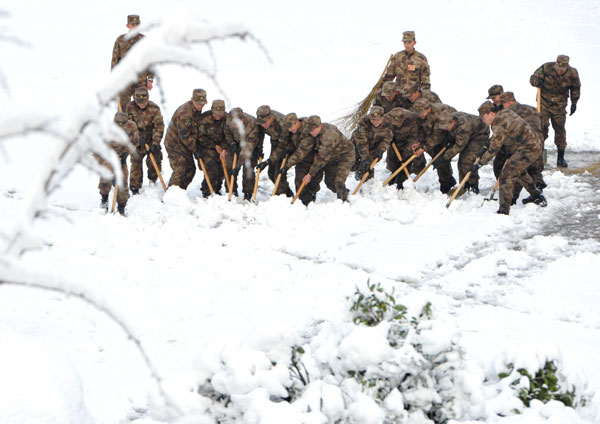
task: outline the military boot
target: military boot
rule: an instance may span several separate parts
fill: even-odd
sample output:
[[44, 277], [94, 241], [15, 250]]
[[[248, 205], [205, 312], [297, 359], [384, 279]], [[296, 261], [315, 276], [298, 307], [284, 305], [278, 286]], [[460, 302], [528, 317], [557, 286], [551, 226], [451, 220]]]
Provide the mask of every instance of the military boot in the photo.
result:
[[471, 192], [475, 194], [479, 194], [479, 192], [478, 183], [473, 184], [467, 183], [464, 186], [465, 190], [469, 192]]
[[309, 196], [301, 196], [301, 200], [304, 205], [307, 206], [308, 206], [309, 203], [317, 201], [316, 200], [316, 193], [311, 192], [307, 195]]
[[505, 215], [509, 215], [509, 211], [508, 209], [504, 207], [500, 207], [497, 211], [496, 213], [499, 214]]
[[251, 201], [252, 197], [252, 193], [247, 193], [245, 192], [243, 196], [244, 200]]
[[294, 194], [292, 190], [288, 187], [285, 194], [286, 194], [286, 197], [291, 198], [295, 197], [294, 196]]
[[532, 195], [528, 197], [523, 199], [522, 202], [524, 204], [532, 203], [532, 202], [541, 207], [546, 207], [547, 205], [547, 201], [544, 195], [540, 192], [540, 193], [536, 195]]
[[440, 186], [440, 191], [444, 194], [445, 194], [449, 193], [452, 188], [456, 183], [456, 181], [454, 177], [451, 177], [451, 179], [449, 181], [441, 183]]
[[563, 150], [558, 150], [557, 163], [557, 167], [562, 167], [567, 168], [568, 166], [568, 164], [564, 158], [564, 155], [565, 151]]
[[108, 211], [108, 194], [104, 195], [101, 195], [101, 200], [100, 207], [106, 211]]
[[139, 193], [139, 188], [131, 188], [131, 191], [133, 195], [138, 195]]
[[125, 214], [125, 204], [118, 204], [118, 206], [117, 208], [120, 215], [124, 216]]

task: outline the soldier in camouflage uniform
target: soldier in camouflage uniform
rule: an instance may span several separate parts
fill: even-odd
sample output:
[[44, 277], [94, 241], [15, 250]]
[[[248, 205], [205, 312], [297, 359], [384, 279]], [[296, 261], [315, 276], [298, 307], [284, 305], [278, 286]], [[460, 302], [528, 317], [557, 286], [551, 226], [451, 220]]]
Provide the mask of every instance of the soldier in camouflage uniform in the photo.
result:
[[401, 106], [407, 109], [413, 111], [413, 105], [418, 99], [423, 98], [431, 103], [442, 103], [442, 102], [438, 95], [432, 91], [428, 90], [422, 91], [419, 83], [414, 83], [406, 89], [405, 93], [406, 97], [406, 106]]
[[[117, 198], [118, 210], [121, 215], [124, 215], [127, 201], [129, 197], [129, 191], [127, 182], [128, 178], [127, 158], [129, 152], [126, 146], [112, 141], [109, 146], [119, 155], [123, 177], [123, 187], [119, 188], [117, 194]], [[117, 112], [114, 118], [114, 122], [122, 128], [127, 134], [133, 146], [139, 146], [139, 134], [135, 123], [129, 120], [126, 114], [121, 112]], [[101, 207], [108, 211], [108, 196], [114, 181], [101, 177], [98, 186], [101, 197]], [[112, 166], [103, 158], [99, 154], [93, 154], [100, 164], [113, 172]]]
[[228, 145], [225, 136], [225, 126], [226, 120], [225, 102], [222, 100], [214, 100], [211, 106], [211, 110], [201, 114], [198, 120], [198, 136], [196, 142], [196, 150], [193, 157], [203, 159], [207, 174], [201, 183], [201, 190], [204, 197], [210, 196], [210, 190], [206, 179], [209, 178], [216, 195], [219, 194], [224, 180], [224, 174], [221, 160], [226, 158]]
[[[283, 123], [284, 115], [272, 109], [267, 105], [262, 105], [257, 110], [257, 121], [264, 131], [270, 138], [271, 148], [271, 152], [281, 151], [282, 147], [278, 148], [279, 144], [287, 145], [287, 132], [283, 130]], [[275, 183], [277, 177], [280, 172], [282, 157], [276, 158], [274, 155], [273, 160], [269, 159], [261, 163], [261, 169], [269, 165], [268, 174], [269, 178]], [[286, 175], [282, 175], [276, 194], [279, 195], [284, 193], [289, 197], [293, 197], [293, 193], [289, 187]]]
[[[396, 108], [385, 115], [385, 121], [390, 124], [393, 136], [392, 141], [387, 151], [386, 162], [386, 168], [392, 173], [402, 166], [403, 162], [413, 155], [412, 146], [420, 141], [420, 132], [419, 119], [416, 114], [408, 110], [401, 108]], [[425, 164], [423, 156], [413, 159], [406, 169], [411, 173], [417, 173], [421, 171]], [[403, 183], [407, 178], [405, 172], [400, 172], [394, 179], [390, 181], [389, 185], [395, 184], [398, 190], [403, 189]], [[393, 148], [394, 143], [399, 151], [403, 161], [401, 161]]]
[[[284, 129], [289, 132], [290, 154], [286, 163], [285, 174], [289, 168], [295, 167], [295, 185], [297, 191], [301, 185], [303, 179], [308, 173], [314, 161], [316, 154], [316, 139], [310, 135], [307, 126], [307, 118], [298, 118], [295, 113], [290, 113], [284, 117], [283, 125]], [[323, 168], [315, 173], [300, 194], [299, 198], [305, 206], [316, 200], [316, 194], [320, 189], [320, 184], [324, 176]]]
[[[306, 128], [307, 132], [302, 136], [309, 136], [315, 139], [315, 144], [316, 156], [307, 174], [303, 177], [302, 182], [309, 184], [312, 178], [316, 176], [321, 169], [324, 173], [324, 178], [326, 186], [337, 195], [338, 199], [346, 201], [348, 197], [348, 190], [345, 184], [355, 160], [355, 152], [354, 145], [333, 125], [327, 123], [323, 124], [319, 116], [313, 115], [307, 121]], [[284, 172], [287, 172], [287, 164], [284, 168]]]
[[136, 123], [140, 136], [140, 145], [137, 150], [137, 155], [132, 155], [131, 160], [131, 164], [130, 187], [133, 194], [138, 194], [143, 182], [143, 159], [146, 154], [147, 177], [151, 182], [156, 183], [158, 176], [157, 172], [150, 158], [150, 152], [153, 155], [159, 170], [162, 170], [162, 157], [161, 143], [164, 131], [164, 121], [158, 105], [148, 99], [148, 90], [144, 87], [135, 89], [134, 100], [127, 105], [126, 112], [130, 119]]
[[416, 41], [414, 31], [404, 31], [402, 40], [404, 44], [405, 50], [399, 52], [394, 55], [383, 77], [384, 81], [396, 80], [400, 88], [404, 90], [414, 83], [418, 83], [423, 90], [430, 90], [430, 70], [427, 59], [424, 55], [415, 50]]
[[[506, 151], [507, 150], [502, 146], [494, 158], [493, 163], [493, 171], [496, 179], [498, 179], [505, 163], [509, 156]], [[503, 85], [495, 84], [488, 89], [488, 94], [487, 99], [491, 100], [498, 110], [502, 110], [503, 106], [500, 97], [504, 92]]]
[[[240, 170], [243, 166], [242, 188], [245, 200], [251, 200], [255, 181], [255, 176], [254, 169], [263, 152], [264, 131], [257, 123], [254, 117], [246, 113], [240, 108], [235, 108], [230, 111], [227, 117], [224, 131], [227, 144], [227, 166], [234, 175], [234, 185], [233, 192], [237, 197], [237, 176]], [[235, 118], [239, 119], [243, 125], [244, 133], [243, 143]], [[236, 168], [233, 170], [233, 159], [234, 154], [238, 154]]]
[[530, 194], [529, 198], [523, 199], [523, 204], [532, 202], [544, 207], [547, 203], [542, 191], [536, 188], [532, 178], [526, 171], [528, 166], [538, 158], [541, 148], [538, 137], [524, 120], [511, 110], [498, 110], [491, 102], [486, 101], [478, 109], [480, 115], [485, 124], [492, 126], [493, 135], [490, 141], [489, 148], [482, 156], [479, 164], [473, 166], [473, 171], [489, 162], [504, 144], [509, 156], [500, 174], [499, 201], [500, 206], [497, 213], [508, 215], [513, 197], [513, 192], [516, 180], [520, 182]]
[[[445, 161], [450, 161], [457, 155], [459, 155], [458, 164], [459, 178], [460, 182], [471, 169], [482, 149], [488, 143], [490, 135], [489, 127], [477, 116], [463, 112], [442, 112], [436, 126], [439, 129], [447, 131], [454, 140], [454, 144], [449, 147], [442, 157]], [[463, 187], [467, 190], [479, 194], [479, 189], [478, 185], [479, 177], [478, 172], [471, 172], [469, 179]]]
[[[425, 151], [433, 158], [442, 148], [447, 147], [453, 142], [452, 136], [446, 131], [436, 128], [435, 124], [439, 121], [440, 114], [444, 111], [452, 113], [457, 112], [453, 107], [439, 103], [431, 103], [423, 98], [419, 98], [414, 105], [414, 111], [419, 116], [421, 129], [424, 137], [424, 141], [412, 147], [415, 154], [420, 155]], [[456, 183], [456, 181], [452, 174], [452, 169], [449, 161], [445, 159], [442, 154], [433, 165], [437, 171], [440, 184], [440, 191], [447, 194]]]
[[385, 113], [386, 113], [397, 107], [402, 107], [406, 108], [408, 106], [408, 102], [404, 93], [398, 86], [394, 81], [386, 81], [383, 85], [382, 90], [376, 94], [373, 104], [373, 106], [379, 106], [383, 108]]
[[196, 141], [198, 134], [198, 123], [204, 106], [207, 102], [206, 97], [206, 91], [202, 89], [194, 89], [191, 100], [181, 105], [172, 116], [165, 138], [165, 145], [170, 165], [173, 171], [170, 179], [168, 185], [171, 186], [175, 185], [185, 190], [192, 181], [196, 171], [196, 165], [194, 157], [194, 153], [196, 150]]
[[388, 149], [392, 140], [393, 136], [390, 122], [384, 120], [384, 108], [379, 106], [373, 106], [370, 110], [369, 114], [361, 119], [351, 137], [351, 141], [353, 142], [358, 153], [356, 160], [358, 164], [357, 179], [361, 179], [364, 174], [369, 172], [369, 179], [373, 178], [375, 170], [370, 168], [370, 165], [375, 158], [381, 160], [382, 156]]
[[[500, 100], [504, 109], [508, 109], [512, 110], [525, 120], [529, 126], [533, 129], [535, 134], [538, 135], [541, 148], [540, 156], [528, 167], [527, 171], [532, 177], [536, 186], [540, 189], [543, 189], [547, 186], [543, 179], [542, 173], [544, 165], [543, 162], [543, 148], [544, 143], [542, 126], [541, 121], [541, 116], [537, 109], [531, 106], [518, 103], [514, 97], [514, 93], [509, 91], [504, 93], [500, 96]], [[515, 189], [514, 196], [515, 202], [522, 188], [519, 184]]]
[[[120, 35], [115, 41], [112, 54], [111, 69], [115, 67], [124, 57], [134, 44], [141, 40], [144, 36], [143, 34], [139, 33], [131, 37], [129, 35], [140, 23], [140, 19], [138, 15], [128, 15], [127, 18], [127, 25], [126, 25], [130, 32], [129, 33]], [[136, 88], [140, 87], [144, 87], [151, 91], [153, 84], [153, 75], [149, 70], [140, 74], [136, 83], [132, 84], [120, 93], [118, 97], [119, 107], [119, 111], [124, 111], [130, 100]]]
[[575, 113], [580, 95], [580, 88], [581, 84], [577, 70], [569, 65], [569, 57], [565, 55], [558, 55], [556, 62], [548, 62], [539, 67], [530, 78], [531, 85], [541, 89], [541, 112], [544, 141], [548, 136], [549, 120], [555, 132], [555, 144], [558, 150], [557, 167], [567, 167], [568, 165], [564, 158], [565, 149], [567, 145], [565, 124], [566, 120], [566, 106], [570, 95], [571, 101], [570, 115]]

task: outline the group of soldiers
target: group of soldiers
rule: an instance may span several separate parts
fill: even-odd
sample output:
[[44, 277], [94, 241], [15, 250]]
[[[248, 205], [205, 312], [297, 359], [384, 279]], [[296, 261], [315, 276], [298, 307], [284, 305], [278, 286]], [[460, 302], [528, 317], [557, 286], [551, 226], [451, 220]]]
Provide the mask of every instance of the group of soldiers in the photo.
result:
[[[523, 201], [545, 206], [542, 152], [550, 121], [553, 125], [558, 153], [558, 166], [567, 166], [564, 156], [566, 145], [565, 121], [567, 100], [571, 96], [571, 114], [575, 112], [581, 84], [576, 69], [569, 66], [569, 58], [563, 55], [537, 69], [531, 77], [531, 85], [540, 88], [540, 110], [517, 102], [513, 93], [496, 84], [488, 90], [488, 99], [478, 108], [479, 116], [459, 111], [443, 103], [431, 89], [429, 65], [425, 56], [415, 50], [416, 41], [414, 31], [405, 31], [402, 39], [405, 49], [392, 56], [370, 110], [359, 122], [349, 139], [334, 125], [322, 122], [319, 116], [299, 117], [293, 112], [285, 115], [266, 105], [258, 107], [255, 118], [238, 107], [226, 112], [224, 100], [213, 100], [210, 110], [202, 111], [207, 104], [207, 92], [202, 89], [194, 89], [190, 100], [175, 110], [163, 141], [172, 172], [168, 185], [187, 189], [199, 166], [205, 175], [200, 188], [204, 197], [219, 193], [224, 185], [237, 196], [238, 173], [242, 171], [242, 192], [245, 200], [251, 200], [256, 189], [256, 174], [268, 167], [268, 176], [275, 184], [274, 195], [295, 196], [287, 179], [287, 171], [295, 166], [295, 188], [304, 205], [315, 200], [321, 181], [344, 202], [348, 199], [347, 178], [352, 170], [358, 179], [373, 178], [375, 165], [386, 153], [386, 168], [396, 176], [387, 182], [401, 190], [408, 176], [426, 169], [425, 152], [433, 158], [431, 163], [437, 172], [441, 193], [448, 193], [457, 183], [452, 171], [451, 160], [458, 155], [459, 181], [468, 178], [463, 188], [478, 194], [479, 168], [492, 160], [499, 185], [499, 213], [508, 214], [523, 187], [530, 193]], [[159, 107], [149, 99], [153, 78], [151, 71], [140, 75], [139, 80], [119, 95], [119, 110], [114, 121], [127, 132], [136, 150], [131, 156], [131, 173], [129, 187], [134, 195], [139, 193], [143, 179], [143, 159], [145, 155], [149, 180], [155, 182], [160, 173], [162, 158], [161, 142], [164, 131], [164, 122]], [[143, 35], [138, 33], [132, 37], [122, 34], [114, 43], [112, 66], [116, 65]], [[119, 212], [123, 213], [130, 192], [125, 180], [117, 197]], [[103, 207], [107, 207], [111, 182], [102, 178], [99, 186]], [[117, 144], [112, 144], [121, 158], [124, 178], [127, 179], [127, 149]], [[128, 15], [127, 28], [134, 31], [140, 22], [139, 15]], [[263, 157], [264, 135], [270, 136], [270, 156]], [[406, 172], [397, 172], [402, 166]]]

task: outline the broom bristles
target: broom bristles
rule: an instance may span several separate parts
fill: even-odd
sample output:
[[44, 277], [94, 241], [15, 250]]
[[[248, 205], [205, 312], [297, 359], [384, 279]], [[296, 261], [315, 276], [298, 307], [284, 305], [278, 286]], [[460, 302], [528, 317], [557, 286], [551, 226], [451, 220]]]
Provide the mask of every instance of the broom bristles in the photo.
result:
[[376, 95], [376, 88], [374, 88], [361, 102], [357, 103], [349, 113], [339, 118], [334, 121], [340, 130], [346, 134], [351, 134], [354, 129], [362, 118], [367, 114], [374, 99]]
[[600, 174], [600, 161], [599, 161], [585, 167], [580, 168], [568, 169], [563, 169], [562, 171], [566, 173], [573, 174], [582, 174], [586, 172], [596, 175], [596, 174]]

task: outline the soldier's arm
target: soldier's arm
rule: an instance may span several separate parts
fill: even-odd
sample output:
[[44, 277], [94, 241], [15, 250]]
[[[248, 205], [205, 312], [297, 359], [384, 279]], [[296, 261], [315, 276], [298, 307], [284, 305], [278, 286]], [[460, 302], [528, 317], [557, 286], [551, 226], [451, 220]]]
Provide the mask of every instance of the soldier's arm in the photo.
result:
[[580, 97], [580, 90], [581, 84], [577, 70], [573, 68], [571, 68], [573, 72], [572, 82], [570, 88], [569, 86], [570, 91], [571, 103], [576, 105]]
[[163, 117], [158, 107], [156, 109], [156, 113], [154, 117], [154, 123], [152, 135], [152, 143], [160, 145], [163, 136], [165, 127]]
[[385, 132], [381, 140], [378, 144], [376, 148], [378, 155], [383, 155], [388, 149], [390, 145], [393, 138], [393, 134], [391, 128], [388, 128]]
[[326, 164], [329, 163], [335, 152], [335, 140], [327, 135], [329, 134], [324, 134], [321, 140], [321, 143], [318, 149], [317, 154], [314, 161], [309, 170], [309, 174], [313, 176], [320, 170], [325, 167]]
[[368, 135], [367, 128], [361, 123], [359, 123], [356, 129], [352, 134], [351, 139], [356, 147], [360, 158], [362, 161], [368, 160], [368, 146], [367, 133]]
[[112, 53], [111, 68], [112, 69], [113, 67], [117, 65], [121, 58], [120, 51], [119, 43], [118, 42], [119, 40], [118, 37], [116, 41], [115, 41]]
[[504, 139], [506, 138], [506, 133], [503, 127], [497, 127], [499, 128], [494, 128], [494, 132], [489, 144], [489, 148], [488, 149], [481, 158], [480, 163], [483, 165], [487, 164], [496, 154], [500, 149], [504, 143]]
[[425, 56], [422, 57], [423, 62], [421, 66], [420, 77], [420, 84], [422, 89], [425, 90], [430, 90], [431, 85], [430, 80], [430, 68], [427, 60]]
[[544, 79], [544, 74], [543, 65], [542, 65], [531, 75], [530, 79], [530, 83], [533, 87], [537, 87], [538, 88], [542, 86]]
[[269, 162], [273, 163], [277, 162], [284, 154], [287, 149], [288, 144], [288, 140], [282, 137], [280, 137], [277, 143], [271, 151], [271, 153], [269, 157]]
[[447, 150], [444, 154], [444, 159], [450, 160], [461, 152], [465, 148], [469, 141], [470, 137], [470, 132], [463, 128], [461, 128], [456, 132], [455, 139], [455, 143], [447, 149]]
[[314, 138], [310, 137], [311, 136], [307, 136], [302, 138], [297, 148], [293, 154], [289, 157], [286, 163], [286, 167], [290, 168], [294, 166], [301, 161], [309, 154], [314, 151], [315, 142]]
[[396, 62], [396, 56], [394, 55], [389, 64], [388, 67], [385, 72], [382, 79], [383, 82], [388, 81], [393, 81], [396, 76], [395, 74]]

